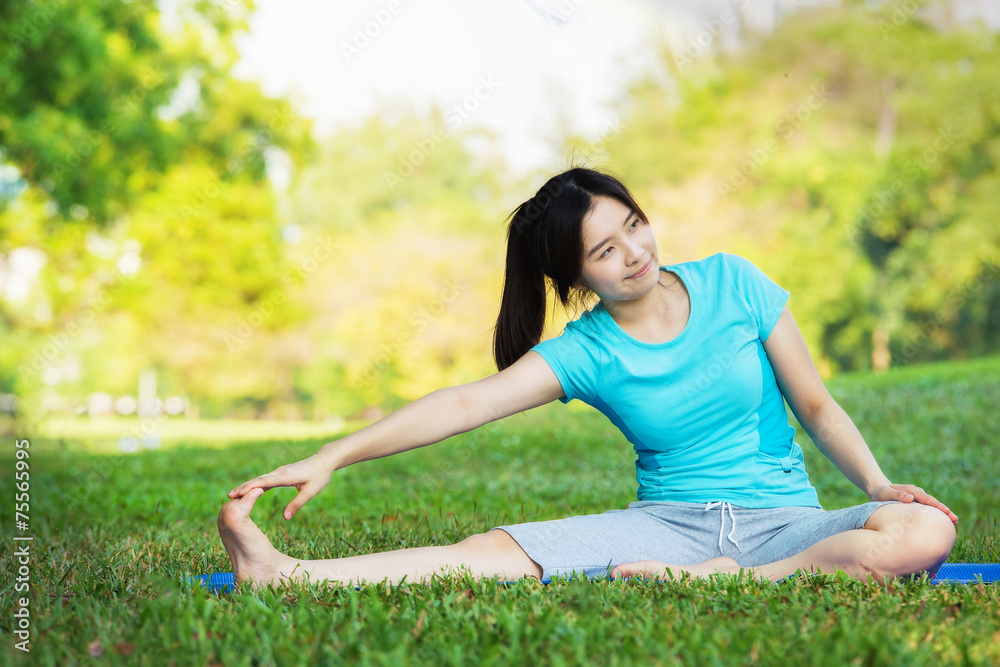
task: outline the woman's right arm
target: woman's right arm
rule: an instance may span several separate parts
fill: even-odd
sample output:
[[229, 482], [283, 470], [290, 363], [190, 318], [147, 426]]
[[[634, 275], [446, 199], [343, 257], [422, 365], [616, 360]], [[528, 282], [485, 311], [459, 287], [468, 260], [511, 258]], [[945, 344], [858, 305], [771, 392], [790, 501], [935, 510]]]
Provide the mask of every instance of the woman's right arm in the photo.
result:
[[300, 491], [283, 513], [288, 520], [329, 482], [332, 472], [358, 462], [383, 457], [435, 443], [521, 411], [537, 407], [563, 396], [563, 390], [553, 371], [537, 352], [528, 352], [512, 365], [502, 371], [472, 383], [436, 390], [360, 430], [341, 439], [323, 445], [316, 454], [301, 461], [280, 467], [272, 472], [248, 481], [229, 492], [230, 498], [240, 497], [253, 488], [269, 489], [281, 486], [294, 486]]
[[340, 440], [324, 445], [316, 455], [335, 471], [358, 462], [383, 457], [435, 443], [457, 434], [467, 432], [493, 421], [553, 401], [564, 394], [555, 375], [543, 358], [535, 352], [525, 355], [505, 370], [471, 383], [437, 390], [403, 407], [382, 419]]

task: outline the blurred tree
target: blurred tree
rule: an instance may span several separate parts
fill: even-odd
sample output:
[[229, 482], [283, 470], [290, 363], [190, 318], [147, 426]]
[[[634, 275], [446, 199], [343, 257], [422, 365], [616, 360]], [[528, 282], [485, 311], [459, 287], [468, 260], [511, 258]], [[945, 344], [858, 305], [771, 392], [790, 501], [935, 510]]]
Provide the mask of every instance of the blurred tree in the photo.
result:
[[664, 220], [665, 263], [695, 259], [722, 250], [748, 256], [794, 294], [790, 305], [823, 371], [857, 369], [998, 350], [998, 341], [987, 342], [982, 332], [996, 329], [997, 289], [990, 266], [1000, 261], [1000, 234], [995, 197], [1000, 156], [1000, 38], [977, 25], [962, 31], [938, 31], [890, 5], [874, 12], [858, 2], [840, 9], [803, 12], [786, 19], [771, 36], [728, 56], [707, 57], [682, 69], [666, 47], [662, 58], [676, 78], [667, 85], [649, 77], [633, 85], [632, 111], [621, 132], [607, 139], [607, 152], [628, 183], [634, 183], [653, 214]]
[[[423, 115], [394, 104], [324, 140], [318, 158], [280, 195], [268, 183], [282, 150], [298, 166], [313, 158], [308, 127], [283, 100], [267, 99], [256, 85], [231, 78], [233, 33], [243, 27], [250, 4], [192, 2], [165, 18], [151, 1], [106, 5], [88, 0], [75, 4], [5, 4], [0, 16], [12, 37], [0, 50], [0, 278], [38, 268], [33, 292], [0, 300], [0, 391], [55, 401], [50, 385], [62, 393], [131, 392], [141, 368], [156, 367], [163, 387], [183, 388], [209, 416], [349, 416], [401, 405], [437, 388], [473, 380], [494, 371], [490, 347], [501, 287], [505, 216], [552, 174], [539, 172], [512, 183], [489, 133], [442, 108]], [[938, 32], [910, 17], [853, 3], [842, 10], [802, 13], [783, 22], [773, 36], [734, 55], [678, 64], [666, 48], [662, 59], [676, 77], [635, 81], [626, 107], [609, 115], [604, 132], [581, 147], [624, 178], [655, 221], [663, 264], [691, 260], [722, 250], [745, 255], [794, 294], [790, 304], [823, 373], [997, 350], [1000, 303], [997, 284], [1000, 91], [996, 36], [981, 30]], [[558, 334], [565, 314], [553, 310], [547, 334]], [[582, 137], [566, 136], [566, 153], [579, 155]]]
[[321, 246], [324, 239], [335, 248], [329, 260], [315, 263], [303, 289], [303, 298], [315, 307], [315, 315], [299, 333], [310, 342], [309, 364], [296, 378], [300, 395], [309, 396], [316, 416], [360, 413], [366, 406], [396, 407], [443, 386], [470, 381], [491, 372], [491, 344], [499, 293], [495, 278], [502, 270], [503, 217], [509, 212], [498, 207], [505, 170], [495, 148], [495, 136], [481, 129], [450, 121], [447, 111], [435, 108], [425, 115], [395, 106], [381, 109], [360, 125], [345, 128], [323, 141], [320, 159], [303, 173], [291, 195], [290, 218], [305, 229], [302, 253]]
[[110, 2], [83, 0], [76, 2], [11, 2], [0, 5], [4, 36], [0, 51], [0, 143], [3, 160], [16, 166], [27, 183], [41, 185], [57, 205], [63, 217], [84, 218], [102, 225], [127, 212], [130, 202], [170, 166], [189, 159], [208, 160], [219, 174], [248, 173], [257, 181], [265, 175], [265, 151], [273, 146], [299, 153], [309, 126], [294, 117], [287, 102], [266, 99], [255, 84], [234, 80], [229, 73], [237, 58], [232, 36], [247, 26], [252, 0], [218, 3], [201, 0], [178, 4], [176, 16], [164, 17], [154, 1]]
[[[234, 79], [229, 72], [237, 57], [232, 36], [245, 28], [252, 2], [215, 3], [202, 0], [178, 4], [170, 15], [162, 15], [156, 2], [106, 3], [87, 0], [76, 3], [5, 3], [0, 8], [6, 38], [0, 51], [0, 231], [0, 267], [12, 275], [12, 253], [28, 249], [41, 254], [43, 264], [33, 293], [19, 300], [0, 299], [0, 336], [18, 343], [20, 353], [3, 358], [0, 390], [31, 396], [60, 381], [62, 390], [104, 388], [121, 391], [135, 382], [133, 367], [155, 365], [191, 392], [205, 387], [224, 359], [217, 352], [240, 322], [265, 308], [273, 312], [252, 329], [276, 328], [295, 321], [288, 300], [280, 299], [285, 251], [268, 174], [280, 153], [295, 167], [311, 157], [310, 125], [293, 112], [287, 101], [265, 97], [257, 84]], [[228, 392], [230, 396], [273, 389], [274, 377], [260, 377], [280, 363], [262, 364], [243, 347], [245, 364], [259, 376]], [[127, 358], [127, 371], [110, 374], [90, 348], [122, 352], [116, 368]], [[63, 371], [90, 358], [83, 374]]]

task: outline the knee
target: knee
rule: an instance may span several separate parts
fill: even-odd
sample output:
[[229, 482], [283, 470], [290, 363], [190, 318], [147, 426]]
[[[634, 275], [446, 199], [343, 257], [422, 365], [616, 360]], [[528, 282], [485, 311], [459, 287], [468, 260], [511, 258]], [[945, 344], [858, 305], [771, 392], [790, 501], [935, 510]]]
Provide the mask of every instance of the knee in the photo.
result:
[[541, 579], [543, 571], [540, 565], [530, 559], [511, 535], [500, 529], [493, 529], [483, 533], [473, 535], [454, 545], [453, 548], [461, 551], [462, 557], [481, 563], [490, 563], [492, 571], [499, 572], [509, 578], [519, 578], [525, 576]]
[[949, 556], [956, 540], [956, 531], [955, 526], [947, 516], [939, 510], [922, 506], [921, 516], [914, 531], [914, 540], [918, 549], [931, 564], [927, 569], [935, 571]]
[[512, 544], [516, 545], [513, 539], [504, 530], [494, 529], [486, 532], [472, 535], [458, 543], [454, 546], [482, 554], [495, 554], [510, 548]]
[[914, 504], [892, 505], [893, 511], [878, 527], [879, 535], [876, 548], [870, 556], [870, 570], [888, 576], [903, 576], [924, 571], [934, 572], [946, 560], [954, 545], [956, 534], [954, 525], [944, 513], [929, 506]]

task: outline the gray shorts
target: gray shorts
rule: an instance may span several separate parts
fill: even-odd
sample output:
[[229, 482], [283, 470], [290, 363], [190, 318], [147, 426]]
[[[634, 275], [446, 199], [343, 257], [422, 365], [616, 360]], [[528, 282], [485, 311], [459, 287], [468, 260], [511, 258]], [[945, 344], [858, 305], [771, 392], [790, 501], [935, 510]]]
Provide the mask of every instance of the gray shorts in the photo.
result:
[[834, 534], [862, 528], [874, 510], [893, 501], [871, 502], [838, 510], [799, 506], [759, 509], [744, 508], [725, 503], [698, 503], [638, 501], [629, 504], [627, 508], [554, 520], [502, 526], [495, 528], [507, 532], [543, 571], [542, 582], [555, 575], [568, 576], [576, 572], [591, 577], [607, 576], [617, 564], [646, 560], [654, 560], [674, 565], [692, 565], [720, 556], [731, 557], [743, 567], [753, 567], [785, 559]]

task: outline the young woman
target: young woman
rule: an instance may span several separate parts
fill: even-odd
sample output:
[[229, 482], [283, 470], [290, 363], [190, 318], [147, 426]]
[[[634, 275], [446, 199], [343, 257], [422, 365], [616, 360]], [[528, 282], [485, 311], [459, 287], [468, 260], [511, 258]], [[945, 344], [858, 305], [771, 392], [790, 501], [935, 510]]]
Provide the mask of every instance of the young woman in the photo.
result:
[[[477, 577], [521, 578], [571, 574], [656, 577], [736, 572], [747, 567], [757, 576], [775, 580], [800, 571], [843, 571], [860, 578], [888, 578], [938, 569], [954, 546], [956, 515], [918, 486], [890, 483], [852, 421], [826, 391], [786, 302], [790, 295], [745, 258], [722, 252], [700, 260], [661, 267], [649, 221], [626, 187], [611, 175], [576, 167], [554, 177], [512, 213], [509, 226], [504, 289], [494, 339], [498, 373], [469, 384], [437, 390], [345, 438], [326, 444], [314, 455], [238, 485], [219, 513], [218, 527], [238, 581], [327, 580], [333, 585], [426, 580], [436, 573], [465, 570]], [[451, 545], [409, 549], [329, 560], [302, 560], [278, 552], [249, 518], [254, 502], [269, 488], [293, 485], [299, 491], [283, 513], [287, 520], [328, 484], [335, 469], [423, 446], [557, 399], [564, 403], [576, 398], [598, 408], [624, 433], [637, 452], [638, 501], [603, 513], [494, 528]], [[787, 418], [784, 399], [820, 449], [872, 502], [835, 511], [822, 510]], [[596, 305], [568, 324], [560, 336], [541, 342], [548, 283], [564, 305], [588, 292], [600, 298]]]

